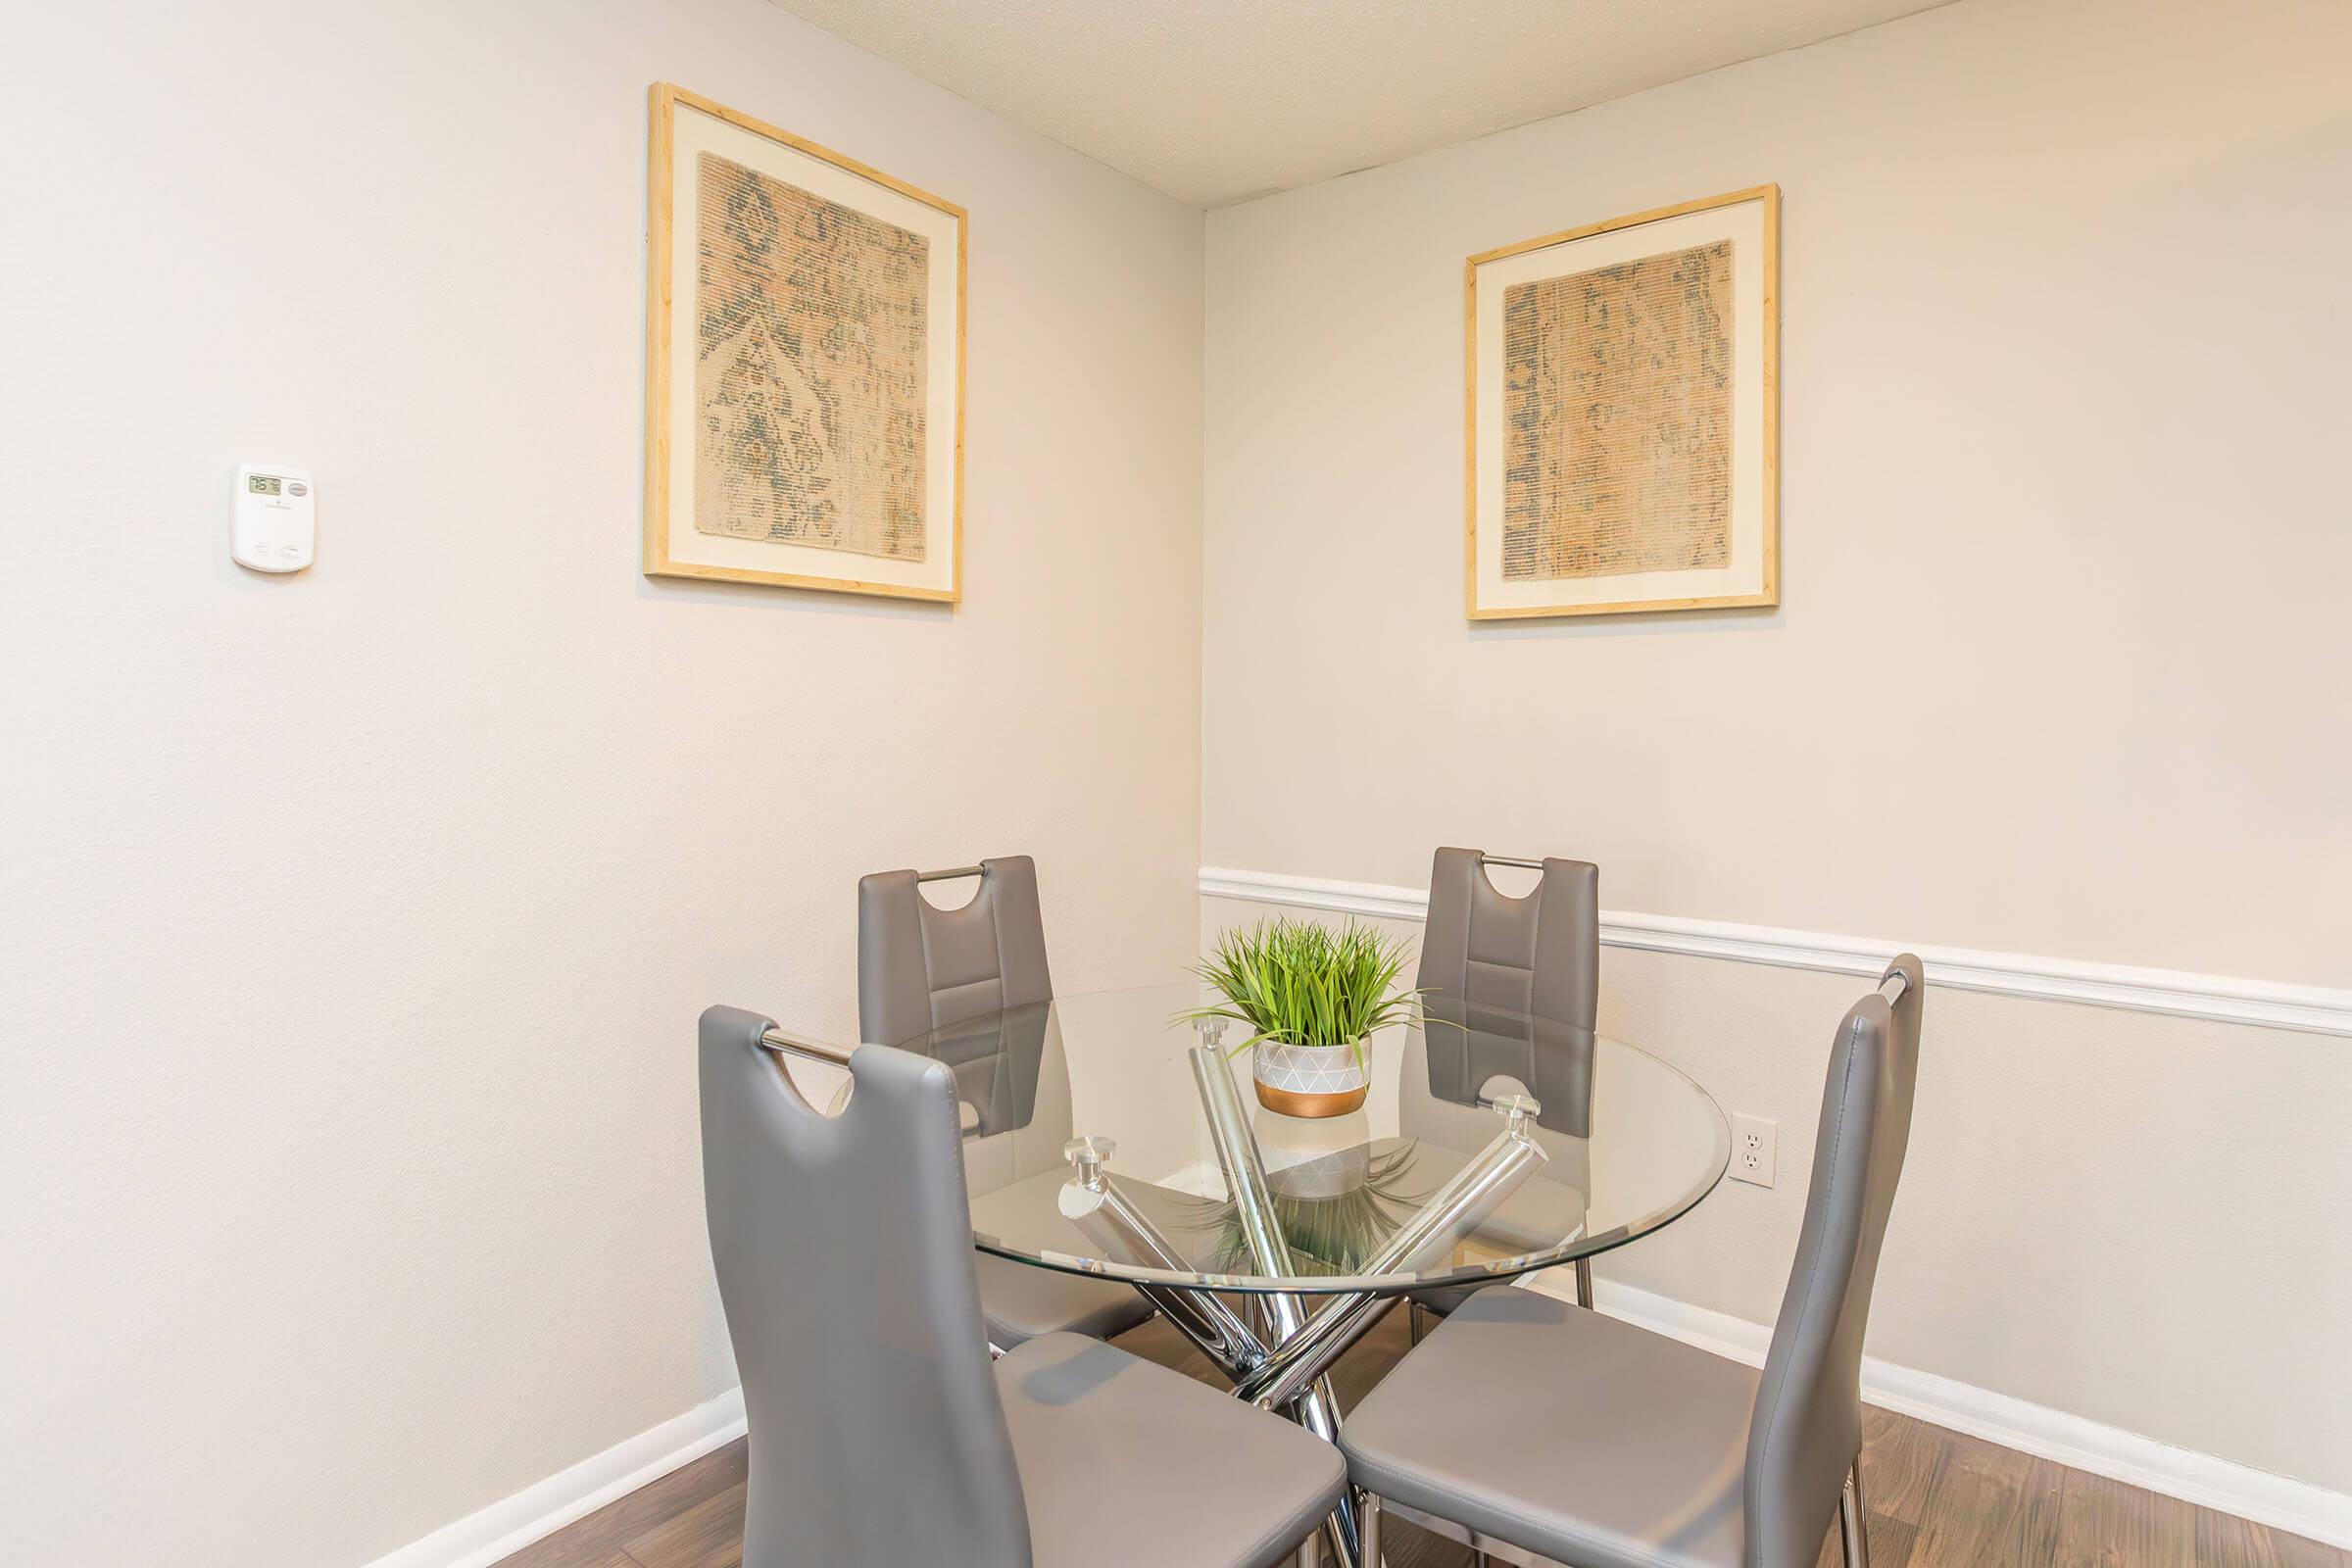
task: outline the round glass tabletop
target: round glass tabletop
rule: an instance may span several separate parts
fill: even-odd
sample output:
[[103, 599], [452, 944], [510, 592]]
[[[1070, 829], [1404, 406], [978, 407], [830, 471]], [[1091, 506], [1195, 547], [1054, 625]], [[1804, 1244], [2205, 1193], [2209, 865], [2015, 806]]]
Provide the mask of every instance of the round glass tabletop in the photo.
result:
[[978, 1017], [901, 1044], [950, 1064], [956, 1080], [974, 1241], [984, 1250], [1052, 1268], [1163, 1286], [1294, 1294], [1389, 1293], [1437, 1285], [1488, 1283], [1605, 1250], [1671, 1222], [1703, 1199], [1726, 1173], [1731, 1140], [1722, 1110], [1691, 1079], [1648, 1054], [1603, 1035], [1438, 994], [1426, 998], [1428, 1022], [1381, 1031], [1370, 1040], [1365, 1102], [1347, 1114], [1305, 1119], [1261, 1103], [1239, 1024], [1196, 1026], [1184, 1016], [1210, 999], [1197, 983], [1073, 996]]

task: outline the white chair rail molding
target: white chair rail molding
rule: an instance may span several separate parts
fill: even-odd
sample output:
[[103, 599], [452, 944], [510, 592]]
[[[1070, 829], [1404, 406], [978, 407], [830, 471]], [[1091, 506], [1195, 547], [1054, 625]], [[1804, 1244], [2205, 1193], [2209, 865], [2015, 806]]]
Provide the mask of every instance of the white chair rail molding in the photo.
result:
[[[1598, 941], [1604, 946], [1843, 974], [1869, 973], [1878, 967], [1874, 956], [1906, 945], [1935, 963], [1936, 986], [2322, 1034], [2352, 1035], [2352, 990], [2093, 962], [2034, 955], [1994, 953], [1618, 910], [1601, 910]], [[1417, 922], [1427, 917], [1427, 892], [1414, 888], [1203, 866], [1198, 880], [1202, 897]]]

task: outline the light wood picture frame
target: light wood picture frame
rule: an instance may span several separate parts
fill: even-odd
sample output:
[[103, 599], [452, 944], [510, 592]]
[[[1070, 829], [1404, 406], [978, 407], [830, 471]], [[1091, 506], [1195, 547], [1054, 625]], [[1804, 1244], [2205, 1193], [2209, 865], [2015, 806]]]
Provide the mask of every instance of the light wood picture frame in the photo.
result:
[[1589, 224], [1470, 256], [1465, 263], [1466, 615], [1481, 620], [1777, 606], [1779, 593], [1779, 186], [1768, 184]]
[[968, 215], [963, 208], [832, 150], [666, 82], [650, 88], [645, 573], [952, 603], [961, 592]]

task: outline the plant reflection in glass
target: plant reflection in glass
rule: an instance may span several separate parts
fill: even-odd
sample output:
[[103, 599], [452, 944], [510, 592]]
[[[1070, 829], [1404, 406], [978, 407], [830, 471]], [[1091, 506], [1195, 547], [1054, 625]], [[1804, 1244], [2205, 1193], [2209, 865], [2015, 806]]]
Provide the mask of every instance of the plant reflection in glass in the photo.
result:
[[[1425, 1204], [1436, 1189], [1409, 1190], [1406, 1184], [1418, 1144], [1407, 1142], [1373, 1153], [1367, 1145], [1347, 1152], [1361, 1156], [1361, 1178], [1328, 1196], [1299, 1196], [1284, 1170], [1267, 1173], [1274, 1209], [1293, 1260], [1293, 1272], [1300, 1276], [1346, 1276], [1356, 1272]], [[1192, 1224], [1219, 1233], [1204, 1271], [1252, 1276], [1258, 1271], [1235, 1206], [1230, 1200], [1186, 1196], [1181, 1200]], [[1314, 1165], [1346, 1155], [1319, 1155]]]

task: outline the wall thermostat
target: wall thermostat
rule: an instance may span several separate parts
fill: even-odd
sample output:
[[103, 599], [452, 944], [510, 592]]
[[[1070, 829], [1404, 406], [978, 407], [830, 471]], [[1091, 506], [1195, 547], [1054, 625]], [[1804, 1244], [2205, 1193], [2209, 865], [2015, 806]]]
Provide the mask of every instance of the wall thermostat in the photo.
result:
[[247, 464], [237, 470], [231, 556], [241, 565], [264, 572], [291, 573], [311, 565], [315, 547], [315, 488], [309, 470], [285, 466]]

